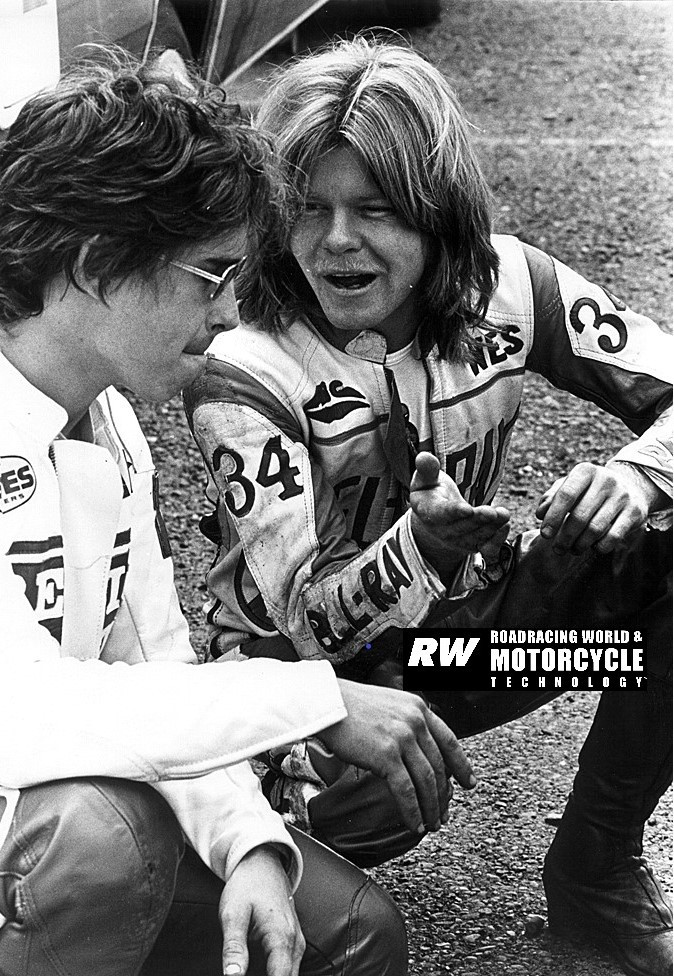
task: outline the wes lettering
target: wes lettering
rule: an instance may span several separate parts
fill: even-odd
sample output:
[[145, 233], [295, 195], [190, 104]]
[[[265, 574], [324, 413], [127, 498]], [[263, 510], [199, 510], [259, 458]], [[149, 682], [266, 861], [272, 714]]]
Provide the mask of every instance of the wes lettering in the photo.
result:
[[35, 490], [36, 482], [35, 476], [32, 466], [26, 459], [18, 456], [2, 456], [0, 460], [0, 513], [8, 512], [29, 500]]
[[484, 332], [486, 342], [476, 351], [475, 359], [469, 366], [475, 377], [491, 366], [498, 365], [506, 361], [508, 357], [516, 355], [524, 348], [524, 341], [516, 334], [521, 331], [516, 324], [509, 324], [503, 331], [489, 330]]

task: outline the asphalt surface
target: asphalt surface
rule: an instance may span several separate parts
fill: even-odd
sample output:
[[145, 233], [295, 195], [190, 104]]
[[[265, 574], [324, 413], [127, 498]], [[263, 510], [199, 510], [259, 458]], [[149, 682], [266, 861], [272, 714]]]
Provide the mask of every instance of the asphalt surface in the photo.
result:
[[[669, 328], [671, 321], [671, 67], [672, 7], [666, 2], [507, 0], [445, 0], [442, 17], [434, 26], [408, 32], [414, 46], [434, 59], [452, 80], [473, 123], [480, 156], [496, 196], [496, 227], [544, 248]], [[524, 719], [465, 743], [481, 781], [476, 791], [455, 796], [449, 824], [407, 856], [372, 873], [393, 893], [407, 920], [414, 976], [470, 976], [605, 976], [621, 971], [599, 952], [553, 938], [545, 925], [545, 902], [540, 876], [542, 861], [574, 776], [576, 757], [591, 722], [597, 697], [586, 692], [569, 694]], [[533, 524], [532, 509], [540, 492], [581, 457], [604, 459], [627, 438], [622, 424], [531, 377], [500, 502], [510, 506], [517, 528]], [[178, 400], [158, 407], [136, 404], [161, 470], [163, 507], [173, 542], [181, 598], [194, 629], [195, 647], [203, 646], [203, 574], [211, 557], [197, 531], [203, 483], [198, 455], [189, 439]], [[646, 852], [670, 890], [672, 873], [671, 792], [647, 826]], [[311, 22], [300, 34], [298, 43], [314, 45], [350, 20], [354, 29], [366, 25], [356, 3], [341, 2]], [[231, 95], [253, 102], [270, 69], [262, 67]], [[525, 934], [527, 917], [540, 916], [533, 935]]]

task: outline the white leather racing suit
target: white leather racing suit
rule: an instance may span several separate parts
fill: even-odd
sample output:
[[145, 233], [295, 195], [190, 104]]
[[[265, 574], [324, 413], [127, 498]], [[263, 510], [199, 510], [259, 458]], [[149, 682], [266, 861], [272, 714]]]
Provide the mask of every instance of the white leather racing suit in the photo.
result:
[[[155, 476], [149, 449], [129, 404], [114, 390], [105, 391], [90, 407], [94, 444], [60, 438], [67, 419], [64, 410], [34, 387], [0, 355], [0, 789], [7, 826], [19, 788], [71, 777], [108, 776], [152, 783], [166, 797], [191, 844], [214, 871], [226, 880], [246, 852], [261, 843], [275, 843], [297, 853], [279, 817], [271, 811], [245, 758], [264, 750], [309, 735], [340, 720], [346, 714], [332, 669], [327, 663], [280, 664], [269, 660], [245, 664], [190, 666], [197, 663], [174, 589], [172, 564], [158, 509]], [[297, 882], [299, 861], [296, 854], [292, 874]]]
[[[400, 511], [400, 488], [387, 442], [392, 398], [377, 334], [364, 332], [342, 349], [328, 343], [308, 321], [298, 320], [273, 337], [250, 325], [215, 339], [209, 368], [185, 396], [188, 416], [209, 472], [207, 495], [217, 510], [219, 551], [208, 576], [213, 657], [244, 655], [246, 638], [286, 635], [302, 658], [328, 658], [336, 665], [366, 657], [374, 641], [389, 629], [420, 625], [443, 595], [451, 601], [487, 584], [477, 558], [467, 559], [447, 589], [419, 553], [410, 530], [409, 514]], [[475, 363], [448, 363], [433, 352], [423, 361], [429, 378], [432, 449], [471, 504], [489, 503], [495, 496], [504, 470], [510, 436], [518, 417], [526, 369], [537, 372], [553, 383], [621, 418], [636, 437], [615, 456], [636, 465], [672, 497], [671, 397], [672, 340], [651, 321], [551, 257], [509, 236], [493, 237], [500, 261], [499, 282], [485, 318], [496, 328]]]

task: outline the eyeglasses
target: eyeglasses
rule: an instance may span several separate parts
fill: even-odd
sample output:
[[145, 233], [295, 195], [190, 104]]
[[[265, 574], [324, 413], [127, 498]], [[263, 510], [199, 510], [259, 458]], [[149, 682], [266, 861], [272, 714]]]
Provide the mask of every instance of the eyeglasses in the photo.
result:
[[225, 270], [221, 275], [215, 275], [199, 268], [176, 260], [171, 260], [169, 263], [174, 266], [191, 273], [199, 277], [214, 283], [215, 285], [209, 295], [209, 300], [214, 301], [221, 295], [223, 291], [238, 275], [247, 259], [247, 255], [244, 255], [238, 260], [228, 265]]

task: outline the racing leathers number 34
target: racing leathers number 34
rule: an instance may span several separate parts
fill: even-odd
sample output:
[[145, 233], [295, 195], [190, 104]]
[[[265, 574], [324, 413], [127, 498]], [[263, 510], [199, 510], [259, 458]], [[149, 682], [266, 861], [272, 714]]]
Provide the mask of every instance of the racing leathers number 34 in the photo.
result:
[[[400, 488], [386, 443], [392, 398], [382, 362], [365, 332], [343, 350], [330, 345], [307, 321], [300, 319], [273, 337], [250, 325], [216, 339], [207, 371], [186, 395], [188, 417], [209, 471], [207, 495], [217, 509], [219, 551], [209, 574], [211, 647], [213, 657], [244, 655], [246, 639], [286, 635], [301, 658], [328, 658], [335, 666], [365, 657], [373, 641], [389, 629], [420, 625], [441, 598], [453, 601], [489, 584], [478, 557], [467, 557], [452, 581], [442, 580], [419, 553], [410, 530], [409, 512], [400, 513]], [[620, 418], [636, 436], [615, 457], [635, 465], [672, 497], [671, 386], [666, 375], [672, 360], [669, 338], [651, 320], [630, 310], [618, 299], [544, 253], [511, 237], [495, 236], [500, 261], [499, 283], [489, 307], [486, 324], [497, 326], [475, 363], [448, 363], [433, 351], [423, 362], [428, 379], [432, 450], [471, 504], [490, 503], [499, 488], [511, 433], [518, 417], [526, 368]]]

